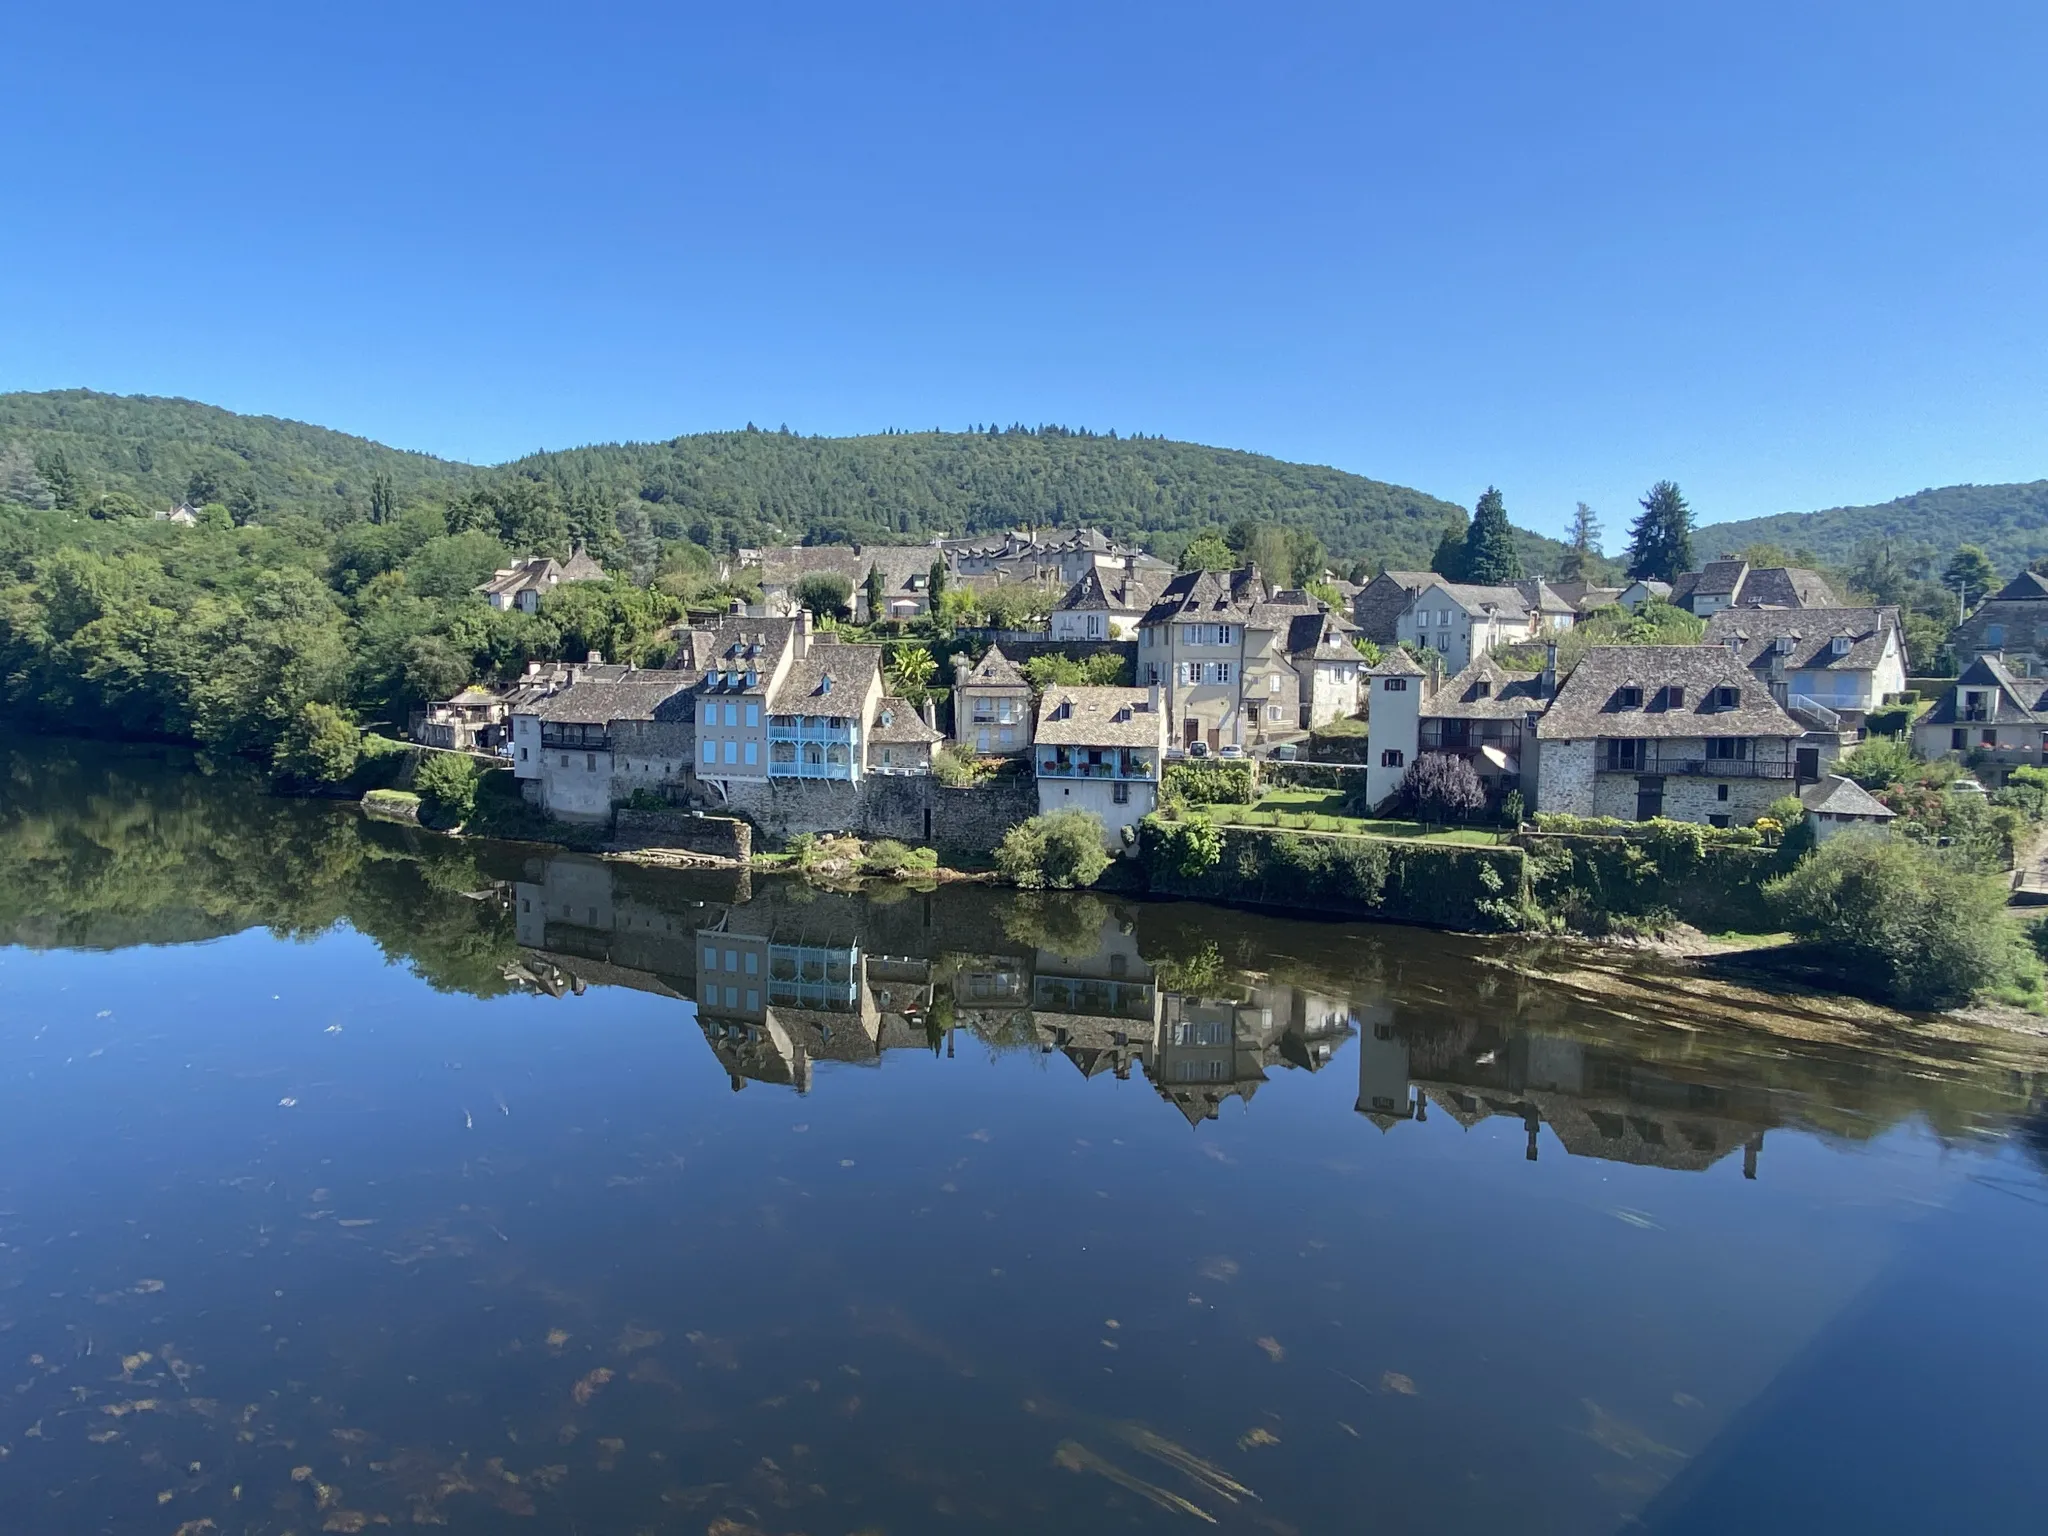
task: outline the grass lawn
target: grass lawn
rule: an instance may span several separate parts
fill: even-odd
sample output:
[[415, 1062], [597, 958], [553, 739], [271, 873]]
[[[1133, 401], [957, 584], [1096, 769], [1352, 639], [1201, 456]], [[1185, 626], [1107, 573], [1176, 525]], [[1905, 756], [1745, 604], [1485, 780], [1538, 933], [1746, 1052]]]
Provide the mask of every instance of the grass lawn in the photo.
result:
[[1197, 808], [1191, 813], [1203, 815], [1216, 824], [1461, 843], [1490, 846], [1498, 840], [1495, 831], [1471, 828], [1426, 829], [1417, 822], [1361, 818], [1344, 814], [1342, 791], [1317, 789], [1291, 789], [1269, 792], [1253, 805], [1215, 805]]

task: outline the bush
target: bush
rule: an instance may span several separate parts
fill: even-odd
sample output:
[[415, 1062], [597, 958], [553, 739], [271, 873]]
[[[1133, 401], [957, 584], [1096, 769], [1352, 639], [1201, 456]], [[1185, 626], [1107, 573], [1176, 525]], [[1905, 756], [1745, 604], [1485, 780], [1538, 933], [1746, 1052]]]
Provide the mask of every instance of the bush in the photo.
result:
[[457, 825], [467, 820], [475, 808], [480, 770], [476, 762], [465, 754], [449, 752], [430, 752], [419, 766], [415, 776], [415, 788], [436, 822], [443, 825]]
[[1254, 768], [1250, 762], [1224, 762], [1198, 763], [1179, 761], [1168, 764], [1164, 772], [1162, 792], [1186, 805], [1251, 804], [1257, 797]]
[[1447, 753], [1423, 753], [1409, 766], [1398, 791], [1403, 806], [1423, 822], [1461, 820], [1485, 805], [1485, 793], [1475, 769], [1467, 759]]
[[1079, 660], [1055, 653], [1032, 656], [1020, 669], [1036, 696], [1050, 686], [1129, 686], [1131, 682], [1131, 664], [1122, 654], [1115, 652], [1100, 652]]
[[2011, 984], [2021, 975], [2020, 936], [2005, 911], [2006, 883], [1993, 876], [1978, 874], [1929, 849], [1885, 836], [1849, 833], [1834, 838], [1765, 889], [1767, 897], [1788, 929], [1814, 942], [1838, 962], [1844, 977], [1869, 981], [1885, 998], [1907, 1008], [1940, 1008], [1963, 1003], [1979, 993]]
[[819, 617], [842, 615], [848, 607], [853, 591], [852, 580], [843, 574], [835, 572], [817, 572], [804, 576], [797, 584], [794, 595], [801, 606]]
[[970, 788], [986, 773], [980, 761], [969, 749], [957, 743], [945, 743], [935, 748], [932, 758], [932, 774], [943, 787]]
[[1862, 742], [1854, 752], [1841, 759], [1836, 766], [1837, 771], [1867, 790], [1873, 791], [1909, 781], [1917, 765], [1910, 746], [1903, 738], [1875, 737]]
[[327, 704], [309, 701], [292, 717], [274, 752], [274, 764], [282, 775], [305, 782], [338, 783], [353, 775], [363, 748], [360, 730], [339, 709]]
[[1010, 828], [996, 850], [996, 862], [1001, 872], [1021, 886], [1066, 889], [1091, 886], [1109, 866], [1110, 858], [1104, 847], [1105, 829], [1100, 817], [1089, 811], [1063, 810], [1040, 815]]
[[936, 869], [937, 853], [930, 848], [913, 848], [897, 840], [884, 838], [869, 844], [863, 851], [860, 862], [863, 873], [885, 876], [897, 876]]
[[1867, 730], [1873, 736], [1902, 737], [1911, 725], [1918, 712], [1912, 702], [1886, 706], [1867, 712], [1864, 723]]
[[1221, 860], [1222, 835], [1216, 826], [1203, 818], [1168, 822], [1155, 817], [1147, 819], [1151, 835], [1158, 840], [1158, 858], [1182, 878], [1195, 879], [1205, 874]]

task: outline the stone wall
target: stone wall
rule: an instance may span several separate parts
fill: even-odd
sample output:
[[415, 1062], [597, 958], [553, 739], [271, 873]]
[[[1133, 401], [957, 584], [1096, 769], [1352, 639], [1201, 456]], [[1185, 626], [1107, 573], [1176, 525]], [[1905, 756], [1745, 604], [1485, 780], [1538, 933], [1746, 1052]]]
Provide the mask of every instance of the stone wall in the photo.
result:
[[744, 821], [731, 817], [711, 816], [680, 809], [653, 811], [620, 807], [614, 814], [614, 844], [621, 847], [678, 849], [686, 852], [744, 862], [751, 857], [753, 828]]
[[857, 782], [786, 779], [730, 783], [730, 797], [719, 809], [751, 821], [761, 834], [779, 843], [795, 835], [843, 832], [931, 845], [943, 853], [988, 855], [1011, 825], [1030, 819], [1038, 811], [1035, 781], [1030, 775], [1005, 773], [973, 789], [948, 788], [930, 775], [876, 775]]
[[[1745, 826], [1755, 821], [1773, 801], [1796, 790], [1792, 779], [1737, 778], [1729, 779], [1675, 774], [1663, 776], [1662, 816], [1669, 820], [1709, 824], [1713, 815], [1727, 816], [1731, 826]], [[1598, 772], [1592, 814], [1631, 822], [1637, 818], [1639, 776], [1632, 773]], [[1727, 799], [1721, 799], [1720, 786], [1727, 785]], [[1567, 809], [1547, 803], [1544, 809]]]
[[[1540, 812], [1587, 816], [1595, 815], [1596, 774], [1594, 763], [1594, 744], [1591, 740], [1579, 741], [1548, 740], [1539, 742], [1540, 770], [1536, 809]], [[1634, 819], [1634, 805], [1632, 793], [1626, 817]]]

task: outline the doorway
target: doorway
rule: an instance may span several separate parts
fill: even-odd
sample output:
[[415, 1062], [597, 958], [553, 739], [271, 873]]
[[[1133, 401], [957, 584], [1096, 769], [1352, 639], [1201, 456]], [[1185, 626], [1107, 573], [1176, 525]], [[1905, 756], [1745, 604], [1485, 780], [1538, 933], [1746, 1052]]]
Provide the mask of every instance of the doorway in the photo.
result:
[[1663, 814], [1664, 781], [1662, 777], [1639, 777], [1636, 807], [1636, 821], [1646, 821], [1659, 817]]

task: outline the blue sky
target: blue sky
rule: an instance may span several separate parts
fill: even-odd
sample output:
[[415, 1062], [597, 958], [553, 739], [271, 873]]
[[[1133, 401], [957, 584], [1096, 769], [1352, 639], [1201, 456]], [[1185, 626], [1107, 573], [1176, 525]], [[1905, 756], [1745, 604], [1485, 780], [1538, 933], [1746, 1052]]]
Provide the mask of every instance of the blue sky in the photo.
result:
[[2040, 4], [1497, 4], [527, 5], [37, 6], [13, 14], [0, 172], [0, 389], [70, 386], [189, 396], [484, 462], [539, 448], [761, 423], [826, 434], [1022, 419], [1151, 432], [1336, 465], [1465, 501], [1497, 482], [1517, 522], [1555, 531], [1582, 497], [1618, 532], [1650, 480], [1678, 478], [1705, 521], [1891, 497], [1929, 485], [2048, 476], [2048, 7]]

